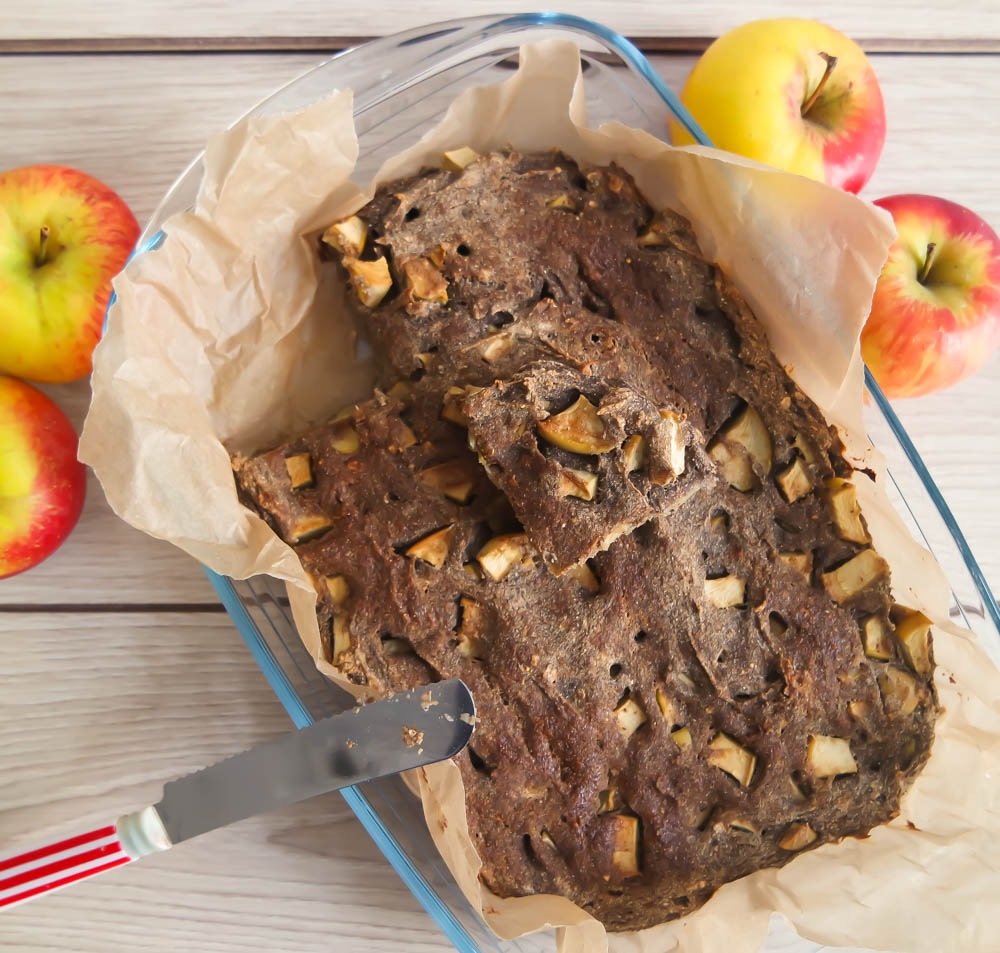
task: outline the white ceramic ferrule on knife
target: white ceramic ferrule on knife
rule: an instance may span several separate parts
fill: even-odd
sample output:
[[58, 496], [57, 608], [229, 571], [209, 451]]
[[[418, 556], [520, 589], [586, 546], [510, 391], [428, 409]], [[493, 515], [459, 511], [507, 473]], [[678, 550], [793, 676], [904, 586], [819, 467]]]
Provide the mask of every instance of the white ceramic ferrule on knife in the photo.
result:
[[475, 724], [475, 706], [465, 683], [453, 678], [347, 711], [257, 747], [165, 785], [161, 802], [120, 818], [117, 822], [0, 858], [0, 908], [8, 908], [130, 862], [226, 824], [330, 791], [449, 758], [458, 753], [468, 741]]

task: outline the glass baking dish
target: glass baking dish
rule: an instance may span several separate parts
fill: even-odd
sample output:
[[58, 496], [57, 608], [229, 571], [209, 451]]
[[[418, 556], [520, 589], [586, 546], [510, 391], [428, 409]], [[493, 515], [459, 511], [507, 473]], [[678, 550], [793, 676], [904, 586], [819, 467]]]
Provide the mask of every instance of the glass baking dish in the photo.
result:
[[[453, 20], [383, 38], [341, 53], [286, 84], [246, 115], [267, 115], [303, 107], [338, 87], [354, 89], [354, 118], [361, 148], [355, 181], [367, 181], [385, 159], [416, 141], [463, 89], [503, 81], [516, 67], [519, 44], [555, 35], [570, 38], [580, 47], [589, 120], [595, 126], [612, 119], [663, 136], [670, 113], [684, 124], [699, 141], [710, 144], [679, 101], [633, 44], [597, 23], [561, 14], [527, 14]], [[397, 776], [344, 790], [344, 797], [383, 853], [454, 946], [463, 953], [554, 951], [552, 932], [512, 941], [498, 941], [461, 895], [435, 849], [425, 827], [420, 805]], [[888, 402], [869, 375], [868, 429], [872, 441], [887, 458], [890, 496], [916, 538], [928, 546], [944, 567], [952, 586], [952, 617], [976, 631], [989, 651], [1000, 661], [1000, 611], [954, 518]], [[239, 582], [206, 570], [221, 600], [294, 723], [301, 728], [352, 703], [348, 696], [320, 675], [301, 644], [292, 621], [283, 584], [265, 575]], [[193, 206], [202, 175], [202, 159], [199, 154], [169, 190], [140, 239], [136, 254], [157, 246], [167, 217]], [[796, 949], [815, 953], [822, 948], [802, 940]]]

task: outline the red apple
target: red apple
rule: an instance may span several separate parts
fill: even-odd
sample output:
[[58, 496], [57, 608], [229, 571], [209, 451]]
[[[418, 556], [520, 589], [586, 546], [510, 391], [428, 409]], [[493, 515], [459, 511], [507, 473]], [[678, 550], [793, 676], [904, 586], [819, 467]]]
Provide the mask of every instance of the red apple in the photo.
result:
[[[859, 191], [874, 171], [885, 140], [885, 115], [881, 91], [874, 72], [859, 46], [831, 27], [810, 20], [790, 18], [753, 21], [728, 32], [712, 43], [693, 68], [680, 98], [716, 147], [853, 192]], [[675, 144], [693, 143], [693, 138], [676, 122], [670, 123]]]
[[871, 314], [861, 336], [862, 355], [882, 389], [889, 397], [922, 396], [963, 381], [981, 367], [1000, 342], [1000, 240], [991, 227], [969, 209], [945, 199], [919, 194], [900, 194], [874, 202], [892, 214], [898, 234], [875, 288]]
[[19, 168], [0, 174], [0, 372], [40, 381], [65, 382], [87, 375], [91, 369], [91, 354], [100, 336], [113, 276], [123, 267], [139, 235], [139, 226], [123, 200], [104, 184], [78, 170], [54, 165], [38, 165]]
[[10, 377], [0, 375], [0, 578], [6, 578], [36, 565], [56, 550], [71, 532], [81, 513], [85, 494], [86, 470], [77, 459], [77, 436], [71, 424], [55, 403], [33, 386]]

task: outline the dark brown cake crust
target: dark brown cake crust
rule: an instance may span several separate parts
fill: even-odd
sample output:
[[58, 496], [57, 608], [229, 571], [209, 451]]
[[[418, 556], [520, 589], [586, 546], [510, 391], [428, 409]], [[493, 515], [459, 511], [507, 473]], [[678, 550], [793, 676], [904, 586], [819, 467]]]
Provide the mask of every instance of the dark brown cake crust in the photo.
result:
[[[936, 709], [929, 638], [921, 616], [889, 607], [888, 569], [871, 548], [837, 437], [772, 356], [760, 326], [715, 268], [702, 261], [687, 223], [673, 215], [654, 216], [623, 172], [613, 168], [583, 172], [564, 155], [485, 156], [461, 172], [432, 171], [383, 187], [361, 214], [370, 234], [362, 260], [388, 259], [394, 286], [374, 308], [362, 307], [381, 366], [380, 392], [346, 416], [266, 454], [234, 463], [241, 496], [293, 545], [316, 582], [329, 658], [377, 695], [456, 675], [470, 684], [480, 713], [477, 732], [458, 762], [465, 782], [470, 831], [483, 861], [482, 879], [501, 896], [555, 891], [574, 900], [613, 929], [635, 929], [690, 912], [727, 881], [792, 859], [799, 850], [865, 832], [891, 818], [930, 750]], [[579, 454], [544, 439], [545, 425], [584, 396], [597, 409], [607, 449]], [[671, 468], [661, 410], [677, 416], [684, 466]], [[626, 462], [626, 441], [637, 434], [646, 441], [638, 467]], [[575, 471], [584, 495], [565, 494], [564, 471]]]

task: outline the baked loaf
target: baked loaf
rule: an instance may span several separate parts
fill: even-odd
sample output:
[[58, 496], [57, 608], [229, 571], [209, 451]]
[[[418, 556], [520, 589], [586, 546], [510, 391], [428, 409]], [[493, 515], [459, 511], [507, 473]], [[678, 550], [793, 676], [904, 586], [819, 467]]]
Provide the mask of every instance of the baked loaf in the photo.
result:
[[719, 271], [702, 258], [688, 223], [670, 212], [653, 213], [622, 169], [583, 169], [560, 153], [474, 155], [462, 149], [449, 166], [385, 185], [359, 214], [330, 228], [323, 247], [353, 285], [380, 366], [373, 398], [274, 450], [233, 463], [241, 495], [297, 552], [317, 585], [319, 622], [330, 661], [374, 696], [457, 675], [474, 691], [480, 722], [470, 745], [457, 760], [465, 783], [469, 828], [483, 863], [481, 879], [502, 897], [547, 892], [566, 895], [615, 930], [636, 929], [691, 912], [724, 883], [848, 835], [860, 836], [898, 814], [901, 797], [928, 757], [937, 712], [929, 623], [921, 614], [890, 604], [888, 567], [872, 547], [838, 437], [774, 358], [759, 324]]

